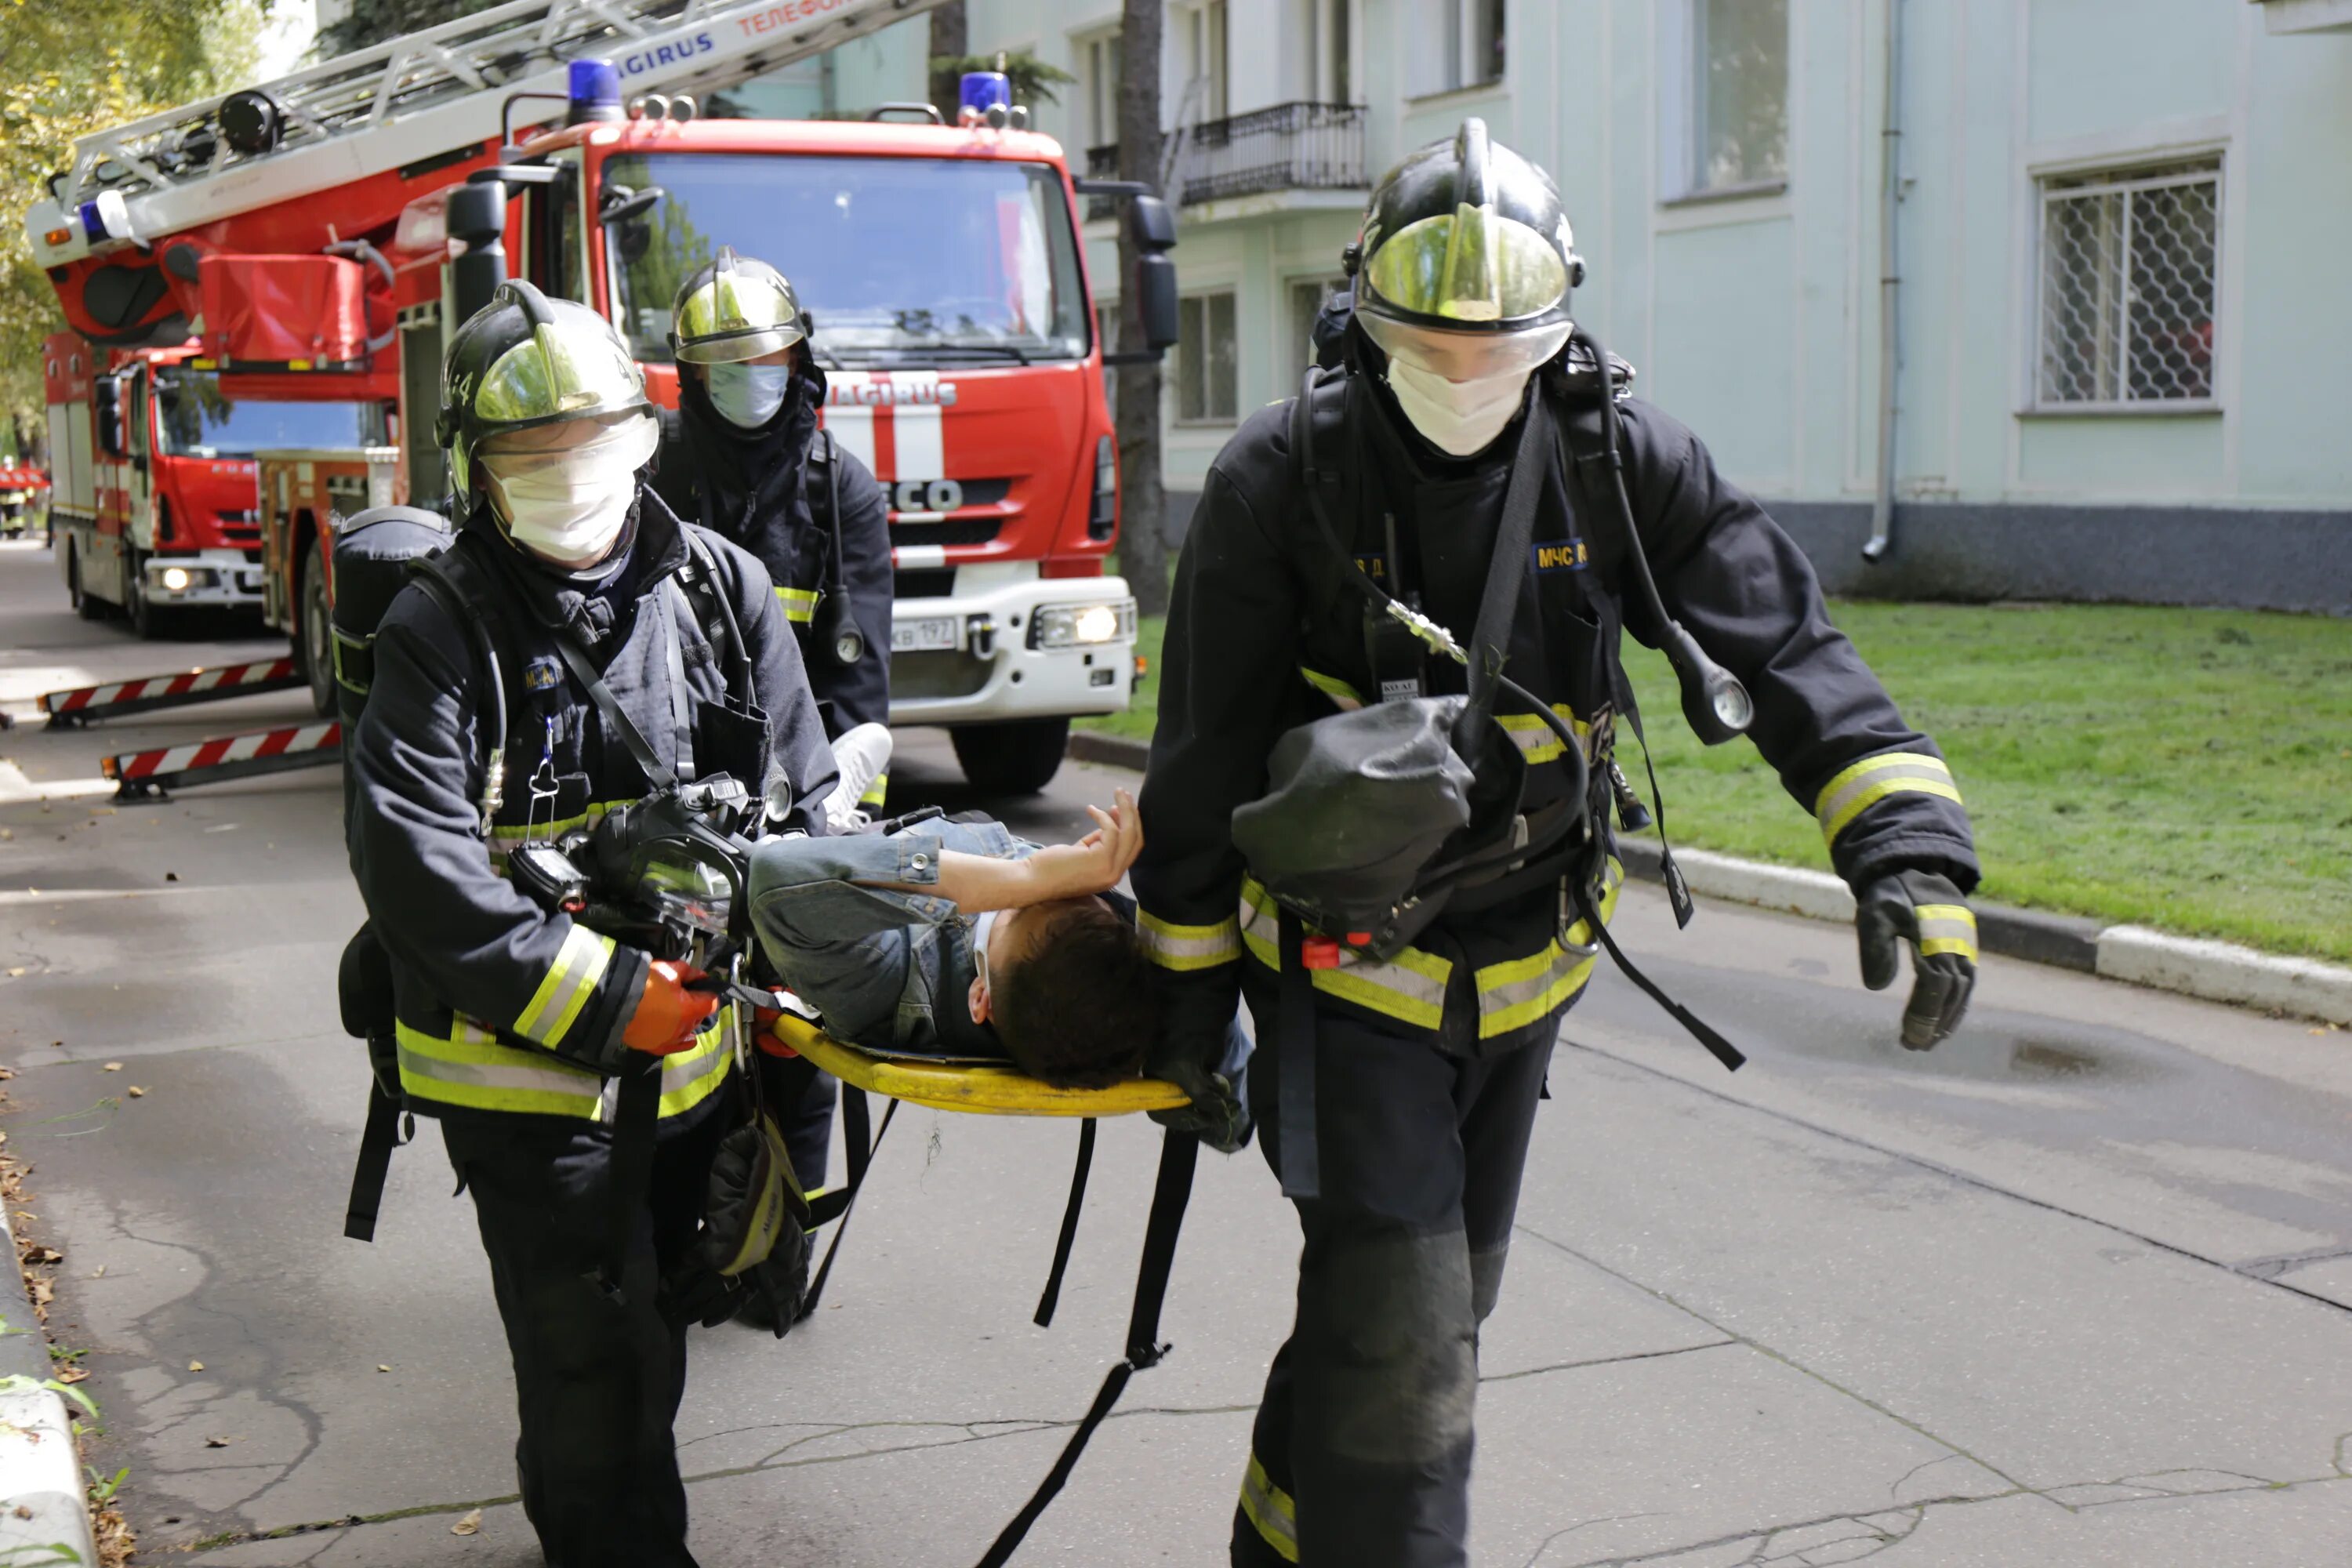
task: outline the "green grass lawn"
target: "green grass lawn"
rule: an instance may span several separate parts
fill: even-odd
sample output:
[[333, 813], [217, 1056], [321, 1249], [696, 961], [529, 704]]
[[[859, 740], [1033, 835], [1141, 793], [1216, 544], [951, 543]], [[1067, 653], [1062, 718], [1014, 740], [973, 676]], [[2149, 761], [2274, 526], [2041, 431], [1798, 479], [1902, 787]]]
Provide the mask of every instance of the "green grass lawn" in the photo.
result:
[[[1832, 612], [1917, 727], [1934, 735], [1948, 757], [1976, 824], [1988, 900], [2237, 941], [2275, 952], [2352, 962], [2352, 621], [2234, 611], [2078, 605], [1973, 606], [1839, 602]], [[1814, 822], [1744, 742], [1705, 749], [1683, 727], [1672, 677], [1662, 658], [1628, 642], [1628, 663], [1648, 721], [1675, 843], [1823, 869], [1828, 858]], [[1162, 627], [1147, 618], [1141, 644], [1152, 669], [1129, 712], [1091, 723], [1114, 733], [1149, 737]], [[1628, 769], [1639, 762], [1626, 733]]]

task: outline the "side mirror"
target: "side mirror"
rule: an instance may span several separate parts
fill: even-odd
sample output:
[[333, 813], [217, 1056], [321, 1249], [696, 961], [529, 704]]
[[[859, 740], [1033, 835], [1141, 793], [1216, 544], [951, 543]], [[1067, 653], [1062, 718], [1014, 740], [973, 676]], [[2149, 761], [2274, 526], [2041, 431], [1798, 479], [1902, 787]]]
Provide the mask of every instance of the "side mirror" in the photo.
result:
[[629, 223], [648, 214], [666, 198], [667, 191], [658, 185], [652, 185], [635, 191], [625, 185], [616, 184], [604, 186], [599, 202], [599, 222], [607, 226]]
[[1131, 199], [1128, 215], [1130, 236], [1138, 251], [1133, 283], [1147, 349], [1156, 353], [1176, 345], [1180, 339], [1177, 270], [1168, 253], [1177, 243], [1174, 217], [1164, 199], [1140, 193]]
[[110, 458], [121, 459], [128, 456], [122, 416], [121, 383], [113, 376], [102, 375], [94, 379], [93, 389], [98, 443], [102, 453]]

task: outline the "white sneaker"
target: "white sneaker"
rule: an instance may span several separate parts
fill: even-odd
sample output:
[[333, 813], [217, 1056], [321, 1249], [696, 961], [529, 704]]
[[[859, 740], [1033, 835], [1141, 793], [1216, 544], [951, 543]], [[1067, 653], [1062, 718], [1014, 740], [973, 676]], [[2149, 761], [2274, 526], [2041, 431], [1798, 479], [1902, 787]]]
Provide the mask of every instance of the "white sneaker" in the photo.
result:
[[829, 830], [836, 835], [866, 826], [869, 819], [860, 805], [861, 799], [877, 778], [881, 776], [888, 765], [893, 751], [893, 735], [884, 724], [869, 722], [854, 727], [832, 742], [839, 777], [837, 787], [824, 804]]

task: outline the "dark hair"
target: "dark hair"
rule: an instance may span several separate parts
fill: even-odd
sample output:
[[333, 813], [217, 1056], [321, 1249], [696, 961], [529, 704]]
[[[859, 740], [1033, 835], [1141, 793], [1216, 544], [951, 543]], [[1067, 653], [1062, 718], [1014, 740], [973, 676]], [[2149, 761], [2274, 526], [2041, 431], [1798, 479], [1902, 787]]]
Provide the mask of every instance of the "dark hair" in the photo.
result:
[[1042, 911], [1024, 958], [992, 978], [991, 1011], [1002, 1041], [1020, 1070], [1058, 1088], [1099, 1089], [1139, 1074], [1160, 1025], [1153, 965], [1131, 924], [1099, 901], [1086, 898]]

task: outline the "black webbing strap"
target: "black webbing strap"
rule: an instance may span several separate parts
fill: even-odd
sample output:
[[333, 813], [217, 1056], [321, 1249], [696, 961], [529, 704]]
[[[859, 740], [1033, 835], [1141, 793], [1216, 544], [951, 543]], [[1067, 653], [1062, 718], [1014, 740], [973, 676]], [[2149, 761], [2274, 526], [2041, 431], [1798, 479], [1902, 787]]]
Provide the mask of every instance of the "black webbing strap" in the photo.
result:
[[639, 1200], [649, 1189], [657, 1130], [663, 1060], [656, 1057], [623, 1071], [616, 1079], [616, 1105], [610, 1154], [611, 1196], [606, 1252], [599, 1283], [609, 1297], [618, 1300], [624, 1292], [627, 1259], [635, 1234]]
[[635, 723], [620, 706], [599, 672], [568, 630], [558, 630], [552, 637], [562, 658], [606, 721], [610, 724], [653, 788], [673, 787], [678, 780], [675, 772], [659, 759]]
[[842, 1104], [848, 1175], [845, 1195], [839, 1212], [839, 1223], [824, 1259], [807, 1289], [797, 1321], [805, 1320], [816, 1310], [845, 1237], [856, 1198], [870, 1167], [872, 1158], [887, 1131], [900, 1103], [898, 1100], [889, 1100], [879, 1127], [868, 1136], [871, 1121], [866, 1093], [843, 1085]]
[[1033, 1320], [1039, 1328], [1051, 1326], [1077, 1229], [1096, 1145], [1097, 1120], [1090, 1117], [1082, 1120], [1079, 1144], [1066, 1208], [1048, 1279]]
[[372, 1082], [366, 1117], [350, 1192], [343, 1234], [349, 1238], [373, 1242], [393, 1152], [400, 1145], [399, 1125], [402, 1105], [399, 1097], [387, 1094], [380, 1082]]
[[1110, 1369], [1094, 1401], [1040, 1486], [982, 1557], [978, 1568], [1003, 1568], [1069, 1479], [1086, 1446], [1112, 1410], [1134, 1373], [1157, 1364], [1171, 1347], [1159, 1342], [1160, 1323], [1178, 1240], [1193, 1181], [1199, 1145], [1194, 1136], [1171, 1129], [1166, 1131], [1148, 1222], [1124, 1358]]
[[1310, 1200], [1319, 1197], [1319, 1150], [1316, 1108], [1316, 1056], [1317, 1028], [1312, 973], [1303, 964], [1304, 921], [1286, 908], [1279, 913], [1278, 1073], [1277, 1121], [1283, 1194], [1286, 1198]]
[[1688, 1009], [1666, 995], [1664, 991], [1633, 964], [1608, 931], [1593, 903], [1589, 888], [1580, 880], [1576, 889], [1577, 901], [1585, 924], [1621, 971], [1706, 1048], [1727, 1070], [1736, 1071], [1747, 1061], [1743, 1053]]
[[683, 609], [690, 619], [696, 612], [675, 577], [665, 580], [663, 595], [662, 640], [669, 678], [669, 697], [677, 762], [676, 771], [680, 776], [691, 779], [697, 774], [693, 746], [693, 720], [691, 689], [687, 679], [675, 609]]

